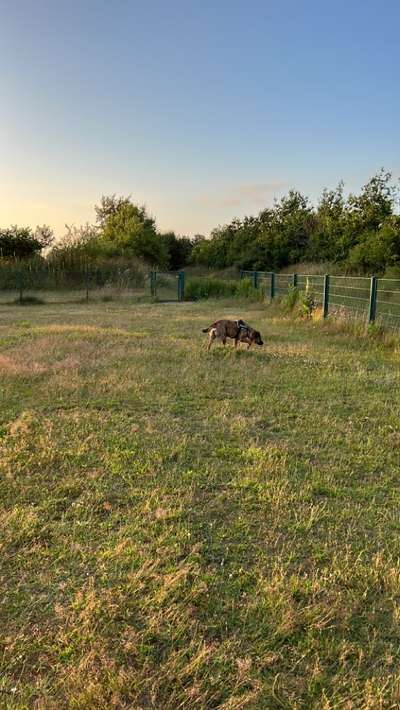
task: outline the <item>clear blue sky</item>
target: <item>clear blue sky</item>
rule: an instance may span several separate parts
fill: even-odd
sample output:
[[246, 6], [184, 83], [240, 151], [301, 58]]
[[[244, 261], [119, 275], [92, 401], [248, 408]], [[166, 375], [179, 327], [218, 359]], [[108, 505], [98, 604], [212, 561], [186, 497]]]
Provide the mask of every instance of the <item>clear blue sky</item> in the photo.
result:
[[298, 188], [315, 200], [321, 189], [344, 179], [348, 190], [357, 190], [381, 165], [400, 175], [400, 3], [396, 0], [321, 1], [267, 0], [137, 1], [69, 0], [0, 0], [0, 52], [2, 68], [0, 82], [0, 225], [49, 223], [62, 235], [64, 222], [77, 224], [94, 219], [93, 206], [104, 193], [130, 194], [136, 202], [145, 203], [163, 230], [173, 228], [181, 234], [208, 233], [212, 227], [244, 213], [255, 213], [290, 187]]

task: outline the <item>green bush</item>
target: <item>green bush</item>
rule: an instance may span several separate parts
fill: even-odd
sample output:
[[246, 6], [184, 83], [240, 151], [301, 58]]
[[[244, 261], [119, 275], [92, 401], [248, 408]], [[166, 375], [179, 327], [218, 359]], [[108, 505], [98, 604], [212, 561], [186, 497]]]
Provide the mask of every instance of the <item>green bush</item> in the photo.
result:
[[248, 278], [245, 278], [240, 280], [236, 281], [237, 288], [236, 289], [236, 296], [246, 298], [253, 300], [263, 300], [265, 294], [261, 290], [254, 288], [252, 280]]
[[287, 293], [283, 300], [284, 306], [290, 311], [292, 311], [298, 302], [299, 298], [299, 289], [293, 285], [289, 285]]
[[235, 280], [227, 280], [204, 277], [192, 277], [186, 280], [185, 289], [185, 300], [196, 300], [212, 298], [217, 298], [240, 297], [258, 300], [261, 294], [257, 289], [254, 289], [250, 279]]
[[206, 299], [212, 297], [227, 297], [236, 295], [237, 286], [236, 282], [230, 281], [225, 281], [204, 277], [194, 277], [186, 281], [185, 288], [185, 300], [193, 300]]

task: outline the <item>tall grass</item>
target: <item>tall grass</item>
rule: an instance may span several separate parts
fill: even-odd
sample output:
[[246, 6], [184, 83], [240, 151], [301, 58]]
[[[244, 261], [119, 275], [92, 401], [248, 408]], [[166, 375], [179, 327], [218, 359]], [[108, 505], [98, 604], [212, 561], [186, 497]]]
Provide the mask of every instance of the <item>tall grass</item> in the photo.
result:
[[260, 291], [254, 288], [250, 279], [234, 280], [230, 280], [208, 277], [190, 277], [185, 284], [185, 300], [194, 301], [202, 299], [217, 298], [240, 297], [256, 301], [263, 299]]
[[25, 260], [0, 260], [0, 290], [11, 291], [16, 290], [21, 291], [48, 290], [55, 291], [86, 287], [91, 288], [100, 288], [106, 286], [112, 286], [122, 288], [137, 288], [145, 285], [145, 280], [147, 271], [144, 266], [132, 260], [120, 259], [100, 259], [94, 260], [75, 259], [46, 260], [39, 257]]

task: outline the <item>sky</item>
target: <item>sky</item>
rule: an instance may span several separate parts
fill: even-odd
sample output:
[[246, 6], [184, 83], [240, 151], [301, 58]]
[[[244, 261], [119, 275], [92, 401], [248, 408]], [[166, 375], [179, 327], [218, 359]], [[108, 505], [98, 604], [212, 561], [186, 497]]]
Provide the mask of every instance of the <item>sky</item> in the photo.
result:
[[356, 191], [382, 166], [400, 177], [400, 44], [398, 37], [400, 10], [399, 0], [338, 0], [334, 3], [318, 0], [168, 0], [112, 0], [0, 0], [0, 226], [49, 224], [60, 237], [66, 225], [94, 221], [94, 206], [103, 194], [130, 195], [135, 202], [145, 205], [163, 231], [173, 229], [179, 234], [209, 234], [211, 229], [243, 214], [256, 214], [291, 188], [299, 189], [315, 202], [323, 187], [333, 187], [343, 178], [347, 191]]

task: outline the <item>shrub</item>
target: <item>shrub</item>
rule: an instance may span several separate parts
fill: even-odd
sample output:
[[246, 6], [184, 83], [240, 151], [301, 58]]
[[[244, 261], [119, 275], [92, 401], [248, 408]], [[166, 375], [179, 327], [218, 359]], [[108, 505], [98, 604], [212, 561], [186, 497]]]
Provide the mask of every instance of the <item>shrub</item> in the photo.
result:
[[201, 277], [193, 277], [186, 280], [185, 289], [185, 300], [197, 300], [211, 298], [215, 298], [242, 297], [256, 300], [260, 298], [260, 292], [253, 287], [250, 279], [236, 280], [225, 280], [213, 278]]
[[247, 298], [253, 300], [263, 300], [265, 294], [260, 290], [254, 288], [252, 281], [248, 277], [235, 282], [237, 283], [236, 295], [240, 297]]
[[206, 299], [212, 297], [227, 297], [236, 295], [237, 287], [237, 282], [225, 281], [217, 279], [196, 277], [189, 280], [188, 279], [185, 285], [185, 300], [193, 300]]
[[299, 289], [293, 285], [289, 285], [287, 295], [284, 297], [283, 302], [284, 306], [290, 311], [292, 311], [298, 302], [299, 298]]

